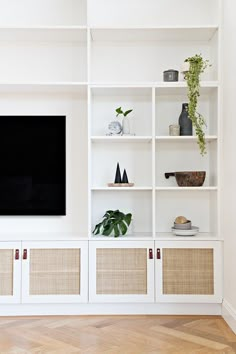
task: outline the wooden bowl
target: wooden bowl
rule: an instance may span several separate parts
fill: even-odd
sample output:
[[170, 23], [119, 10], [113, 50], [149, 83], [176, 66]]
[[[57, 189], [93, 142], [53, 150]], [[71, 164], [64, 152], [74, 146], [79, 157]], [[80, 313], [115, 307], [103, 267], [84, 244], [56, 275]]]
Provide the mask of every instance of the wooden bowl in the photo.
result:
[[180, 172], [175, 172], [165, 173], [165, 177], [168, 178], [171, 176], [174, 176], [178, 185], [178, 186], [185, 187], [197, 187], [202, 186], [205, 180], [206, 172], [207, 171], [178, 171]]

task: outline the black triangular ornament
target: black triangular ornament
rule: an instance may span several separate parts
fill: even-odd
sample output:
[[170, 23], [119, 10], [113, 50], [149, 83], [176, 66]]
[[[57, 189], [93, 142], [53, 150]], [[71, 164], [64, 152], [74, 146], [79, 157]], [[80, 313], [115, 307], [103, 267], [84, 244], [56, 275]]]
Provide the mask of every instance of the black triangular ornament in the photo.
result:
[[122, 183], [129, 183], [127, 175], [125, 168], [123, 174], [122, 179]]
[[120, 170], [119, 163], [117, 163], [116, 174], [115, 175], [115, 179], [114, 183], [121, 183], [121, 175]]

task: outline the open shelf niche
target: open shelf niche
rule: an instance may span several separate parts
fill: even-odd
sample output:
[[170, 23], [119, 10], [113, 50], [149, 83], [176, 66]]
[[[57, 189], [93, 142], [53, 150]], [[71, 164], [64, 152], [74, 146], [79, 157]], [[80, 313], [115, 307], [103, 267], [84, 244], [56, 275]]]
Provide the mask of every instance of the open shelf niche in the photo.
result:
[[35, 1], [27, 0], [23, 0], [19, 1], [11, 0], [6, 1], [2, 0], [0, 1], [1, 9], [0, 20], [1, 26], [13, 27], [50, 26], [85, 26], [87, 23], [87, 0], [33, 0]]
[[132, 213], [132, 218], [133, 220], [128, 230], [127, 235], [134, 238], [139, 236], [146, 237], [153, 237], [152, 222], [152, 192], [143, 190], [144, 191], [137, 191], [137, 190], [132, 193], [122, 190], [118, 192], [111, 190], [106, 191], [93, 191], [92, 196], [92, 231], [97, 223], [101, 221], [101, 219], [107, 210], [119, 210], [125, 213]]
[[[130, 139], [135, 142], [138, 139], [144, 139], [152, 136], [152, 91], [151, 87], [117, 87], [119, 86], [107, 87], [104, 84], [104, 87], [91, 87], [91, 135], [93, 140], [93, 136], [97, 137], [97, 140], [107, 138], [116, 142], [118, 142], [120, 138], [125, 140]], [[133, 109], [133, 111], [128, 115], [130, 124], [130, 130], [132, 135], [119, 137], [107, 137], [109, 123], [115, 120], [119, 121], [122, 125], [122, 115], [116, 118], [116, 109], [121, 106], [123, 110]]]
[[48, 84], [87, 83], [87, 30], [84, 28], [70, 28], [54, 27], [42, 28], [35, 27], [31, 28], [0, 28], [0, 47], [2, 52], [1, 59], [2, 64], [0, 69], [1, 83], [8, 84]]
[[217, 191], [202, 191], [197, 190], [191, 191], [180, 190], [182, 191], [174, 190], [160, 190], [156, 192], [156, 208], [155, 227], [156, 237], [165, 235], [170, 236], [172, 226], [176, 217], [180, 215], [183, 215], [191, 221], [193, 226], [199, 227], [199, 236], [218, 237], [219, 220], [217, 218], [218, 213], [217, 200]]
[[132, 26], [136, 28], [148, 26], [152, 27], [159, 26], [165, 27], [192, 26], [201, 26], [203, 27], [207, 25], [211, 26], [216, 25], [219, 21], [219, 10], [218, 1], [214, 0], [178, 0], [178, 4], [176, 6], [176, 0], [148, 0], [148, 4], [142, 0], [118, 0], [108, 0], [110, 1], [102, 0], [88, 0], [88, 12], [89, 16], [88, 20], [91, 26], [95, 26], [99, 27], [103, 26], [132, 27]]
[[217, 80], [218, 66], [217, 54], [218, 34], [218, 26], [211, 28], [194, 28], [189, 27], [183, 28], [145, 28], [139, 29], [125, 28], [99, 28], [91, 29], [91, 78], [92, 82], [118, 82], [122, 83], [129, 82], [154, 82], [163, 80], [163, 71], [170, 69], [180, 70], [181, 66], [185, 59], [196, 54], [201, 53], [204, 58], [208, 58], [212, 66], [206, 74], [202, 75], [202, 80]]

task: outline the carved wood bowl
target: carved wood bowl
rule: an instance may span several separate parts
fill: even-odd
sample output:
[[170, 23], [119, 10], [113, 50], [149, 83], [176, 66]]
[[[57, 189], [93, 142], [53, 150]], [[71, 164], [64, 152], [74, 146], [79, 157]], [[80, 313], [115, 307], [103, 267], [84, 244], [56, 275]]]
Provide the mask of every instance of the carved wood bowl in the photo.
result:
[[165, 173], [165, 178], [167, 178], [167, 179], [172, 176], [174, 176], [178, 185], [178, 186], [185, 187], [198, 187], [203, 185], [205, 180], [206, 175], [206, 171], [181, 171], [177, 172], [173, 172]]

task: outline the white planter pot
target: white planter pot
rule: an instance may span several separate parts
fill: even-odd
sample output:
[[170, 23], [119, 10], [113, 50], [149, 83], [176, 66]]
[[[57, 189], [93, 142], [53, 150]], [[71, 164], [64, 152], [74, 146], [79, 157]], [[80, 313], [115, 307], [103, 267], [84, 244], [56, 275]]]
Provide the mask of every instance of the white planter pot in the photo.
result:
[[184, 62], [181, 67], [181, 72], [184, 73], [188, 72], [190, 68], [190, 63], [188, 62]]
[[122, 121], [122, 131], [124, 135], [130, 135], [130, 126], [128, 117], [124, 117]]

